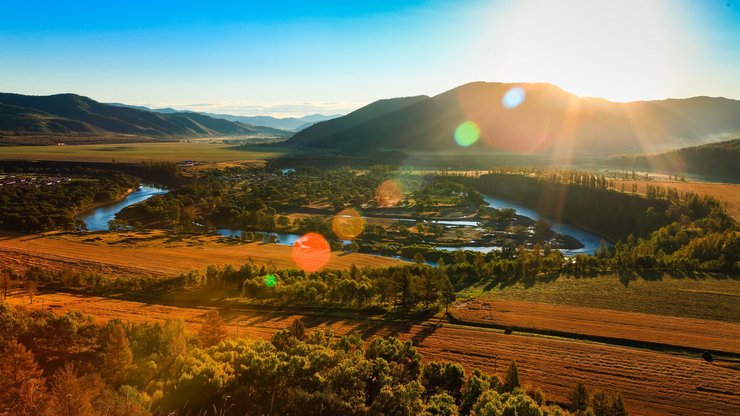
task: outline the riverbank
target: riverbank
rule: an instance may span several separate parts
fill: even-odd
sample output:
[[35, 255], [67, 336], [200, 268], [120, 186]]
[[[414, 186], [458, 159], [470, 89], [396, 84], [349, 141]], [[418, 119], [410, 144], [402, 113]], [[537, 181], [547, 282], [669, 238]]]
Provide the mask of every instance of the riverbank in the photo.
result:
[[156, 195], [166, 194], [169, 190], [141, 184], [135, 191], [131, 189], [129, 193], [115, 201], [106, 203], [94, 208], [87, 210], [83, 213], [77, 215], [77, 219], [85, 223], [88, 231], [105, 231], [109, 230], [108, 221], [115, 219], [116, 214], [126, 207], [142, 202]]
[[134, 192], [134, 188], [128, 188], [126, 192], [120, 196], [108, 201], [93, 203], [89, 205], [75, 213], [75, 216], [79, 218], [88, 214], [97, 209], [109, 205], [122, 201]]

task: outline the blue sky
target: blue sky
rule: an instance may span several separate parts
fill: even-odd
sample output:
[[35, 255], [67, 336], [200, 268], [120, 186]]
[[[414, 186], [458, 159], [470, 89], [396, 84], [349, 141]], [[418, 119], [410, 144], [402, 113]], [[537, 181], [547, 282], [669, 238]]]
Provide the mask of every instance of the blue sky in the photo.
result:
[[313, 113], [343, 113], [380, 98], [422, 94], [433, 95], [470, 81], [549, 81], [577, 94], [625, 100], [708, 95], [740, 99], [740, 2], [707, 0], [533, 1], [312, 1], [235, 2], [203, 1], [27, 1], [4, 0], [0, 20], [0, 91], [34, 94], [74, 92], [103, 101], [249, 114], [299, 115]]

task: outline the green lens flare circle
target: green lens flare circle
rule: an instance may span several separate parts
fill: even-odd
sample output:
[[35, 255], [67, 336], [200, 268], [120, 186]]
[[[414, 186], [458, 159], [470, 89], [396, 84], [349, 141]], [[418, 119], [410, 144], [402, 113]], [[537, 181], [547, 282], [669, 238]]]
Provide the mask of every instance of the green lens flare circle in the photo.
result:
[[465, 121], [457, 127], [454, 134], [454, 138], [457, 144], [462, 147], [468, 147], [475, 143], [480, 137], [480, 129], [476, 123], [472, 121]]
[[276, 283], [277, 280], [275, 276], [271, 274], [268, 274], [264, 279], [265, 285], [268, 287], [274, 287]]

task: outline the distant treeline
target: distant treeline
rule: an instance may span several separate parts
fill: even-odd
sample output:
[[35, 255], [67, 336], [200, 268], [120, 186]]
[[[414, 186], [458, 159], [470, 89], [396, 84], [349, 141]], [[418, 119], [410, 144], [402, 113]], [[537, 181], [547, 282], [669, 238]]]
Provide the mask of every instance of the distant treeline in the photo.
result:
[[26, 173], [83, 174], [95, 175], [104, 172], [121, 172], [139, 178], [146, 183], [167, 186], [178, 186], [187, 183], [191, 180], [184, 176], [178, 164], [171, 162], [147, 162], [139, 163], [99, 162], [43, 161], [6, 160], [0, 162], [0, 172], [9, 173], [16, 173], [21, 172]]
[[740, 138], [733, 140], [680, 149], [665, 153], [653, 155], [620, 155], [609, 158], [608, 164], [627, 169], [646, 169], [677, 174], [684, 173], [690, 173], [728, 179], [740, 180]]

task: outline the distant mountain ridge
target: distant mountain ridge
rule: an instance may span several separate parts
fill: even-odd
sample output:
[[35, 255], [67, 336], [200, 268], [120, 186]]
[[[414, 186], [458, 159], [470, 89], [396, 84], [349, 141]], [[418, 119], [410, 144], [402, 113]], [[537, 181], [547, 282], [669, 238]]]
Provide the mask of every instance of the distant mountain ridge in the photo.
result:
[[270, 116], [243, 116], [206, 112], [198, 112], [186, 110], [178, 110], [171, 108], [151, 108], [143, 106], [128, 105], [121, 103], [108, 103], [116, 106], [136, 108], [147, 111], [168, 114], [184, 112], [182, 113], [195, 113], [236, 122], [240, 122], [256, 126], [270, 127], [283, 130], [296, 132], [304, 129], [318, 122], [324, 121], [336, 118], [341, 116], [341, 114], [328, 115], [314, 114], [301, 117], [296, 117], [278, 118]]
[[239, 135], [252, 136], [287, 136], [286, 132], [278, 129], [254, 126], [244, 123], [225, 120], [196, 113], [180, 113], [164, 114], [134, 108], [103, 104], [87, 97], [74, 94], [59, 94], [47, 96], [32, 96], [8, 93], [0, 93], [0, 137], [12, 138], [12, 142], [23, 144], [23, 136], [51, 136], [59, 138], [97, 136], [105, 137], [124, 136], [159, 139], [197, 137], [233, 136]]
[[[533, 83], [515, 83], [511, 84], [475, 82], [461, 86], [433, 97], [421, 96], [380, 100], [342, 117], [318, 123], [292, 136], [285, 145], [319, 148], [346, 149], [452, 150], [461, 148], [454, 139], [456, 128], [466, 121], [474, 121], [480, 130], [480, 139], [470, 147], [474, 149], [490, 148], [523, 153], [546, 153], [565, 158], [577, 154], [608, 154], [630, 152], [657, 152], [709, 142], [721, 135], [740, 132], [740, 101], [721, 98], [701, 97], [622, 103], [596, 98], [580, 98], [551, 84]], [[504, 96], [515, 87], [524, 93], [524, 100], [515, 108], [508, 108], [502, 104]]]

